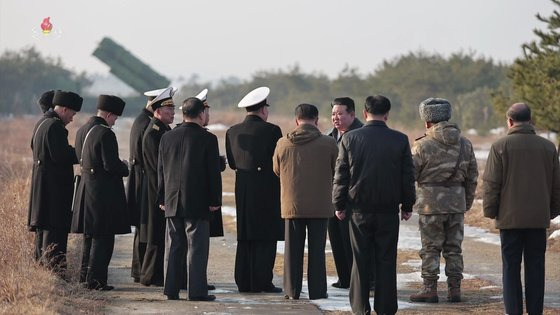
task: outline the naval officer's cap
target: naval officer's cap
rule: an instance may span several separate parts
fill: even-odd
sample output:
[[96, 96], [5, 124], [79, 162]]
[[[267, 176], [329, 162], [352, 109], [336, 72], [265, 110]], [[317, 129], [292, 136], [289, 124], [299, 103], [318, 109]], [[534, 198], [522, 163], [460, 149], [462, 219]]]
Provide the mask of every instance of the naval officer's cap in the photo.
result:
[[98, 97], [97, 109], [112, 113], [118, 116], [121, 116], [123, 112], [125, 106], [125, 102], [120, 98], [116, 96], [112, 95], [105, 95], [103, 94]]
[[[208, 89], [206, 88], [199, 93], [194, 97], [202, 101], [204, 105], [204, 107], [210, 107], [208, 104], [207, 99]], [[182, 110], [183, 108], [183, 106], [180, 106], [179, 109]]]
[[253, 90], [246, 95], [242, 99], [237, 106], [240, 108], [246, 108], [247, 111], [253, 111], [258, 109], [264, 106], [270, 106], [267, 103], [267, 98], [271, 90], [267, 87], [260, 87]]
[[173, 96], [176, 89], [172, 87], [167, 87], [169, 88], [164, 89], [153, 100], [148, 103], [147, 107], [151, 107], [151, 109], [155, 111], [157, 109], [161, 107], [167, 106], [174, 107]]
[[[161, 88], [163, 89], [158, 89], [144, 92], [144, 94], [147, 98], [148, 100], [148, 104], [164, 91], [167, 88]], [[174, 87], [173, 88], [173, 94], [177, 92], [178, 88]], [[148, 105], [147, 106], [148, 108]]]
[[52, 106], [60, 106], [69, 108], [77, 112], [81, 110], [82, 105], [83, 101], [83, 98], [77, 94], [73, 92], [57, 90], [54, 94], [52, 101]]

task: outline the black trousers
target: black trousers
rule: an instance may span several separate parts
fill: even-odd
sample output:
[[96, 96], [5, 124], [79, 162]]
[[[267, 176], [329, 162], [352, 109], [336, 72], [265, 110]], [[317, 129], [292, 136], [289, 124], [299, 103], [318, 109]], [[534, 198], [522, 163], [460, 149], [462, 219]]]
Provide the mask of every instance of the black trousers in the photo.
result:
[[114, 235], [98, 235], [88, 236], [84, 235], [84, 240], [82, 256], [82, 269], [86, 258], [88, 262], [86, 278], [89, 288], [96, 288], [107, 285], [108, 272], [108, 268], [113, 252], [115, 239]]
[[370, 266], [372, 249], [375, 251], [375, 267], [374, 271], [376, 276], [374, 304], [374, 310], [379, 314], [394, 314], [397, 310], [396, 268], [398, 233], [399, 229], [399, 218], [398, 213], [368, 213], [352, 212], [350, 220], [350, 237], [354, 262], [351, 276], [349, 297], [353, 314], [371, 314], [371, 308], [369, 301], [369, 290], [370, 274], [372, 270]]
[[209, 246], [209, 224], [208, 220], [187, 219], [178, 217], [168, 217], [166, 227], [165, 254], [164, 272], [165, 276], [164, 294], [171, 296], [177, 296], [181, 288], [184, 286], [186, 280], [188, 284], [188, 298], [204, 297], [208, 295], [207, 278], [207, 270]]
[[87, 278], [88, 268], [90, 257], [91, 248], [92, 242], [92, 236], [84, 234], [83, 233], [82, 244], [82, 254], [80, 264], [80, 273], [79, 282], [82, 283], [86, 282]]
[[310, 299], [326, 298], [327, 294], [325, 254], [325, 248], [327, 228], [327, 219], [314, 218], [285, 219], [285, 243], [284, 266], [284, 291], [291, 297], [299, 297], [302, 289], [303, 265], [306, 235], [306, 230], [308, 233], [308, 264], [307, 269], [309, 296]]
[[42, 230], [37, 228], [35, 231], [34, 251], [34, 258], [36, 261], [40, 261], [42, 254], [43, 235]]
[[235, 267], [234, 278], [240, 292], [261, 292], [272, 287], [273, 271], [276, 254], [276, 249], [277, 241], [270, 241], [238, 240], [237, 245]]
[[336, 216], [328, 219], [328, 233], [334, 261], [338, 276], [338, 282], [344, 287], [348, 287], [350, 282], [350, 277], [353, 260], [349, 231], [349, 219], [348, 215], [344, 220], [339, 220]]
[[164, 258], [165, 246], [159, 246], [155, 244], [151, 244], [147, 243], [145, 248], [145, 252], [144, 259], [142, 263], [140, 282], [145, 285], [152, 285], [163, 286], [164, 282]]
[[501, 229], [500, 233], [502, 257], [503, 269], [503, 295], [505, 310], [507, 314], [523, 314], [523, 293], [520, 274], [522, 258], [524, 263], [525, 291], [526, 307], [528, 314], [543, 314], [545, 276], [546, 229]]
[[[349, 215], [343, 220], [339, 220], [336, 216], [328, 219], [328, 232], [330, 244], [332, 249], [332, 253], [338, 277], [338, 281], [342, 287], [348, 287], [350, 282], [350, 278], [353, 261], [352, 250], [350, 242], [349, 225]], [[371, 268], [375, 270], [375, 254], [372, 247], [371, 260]], [[371, 272], [370, 285], [371, 289], [375, 284], [375, 274]]]
[[67, 251], [68, 232], [61, 230], [57, 230], [53, 229], [49, 230], [45, 229], [37, 229], [35, 237], [35, 246], [34, 255], [35, 259], [39, 261], [48, 268], [61, 275], [66, 271], [67, 267], [66, 255]]
[[140, 279], [142, 266], [142, 262], [144, 259], [146, 248], [146, 243], [140, 242], [139, 227], [136, 227], [135, 229], [133, 245], [133, 250], [131, 270], [131, 278], [132, 276], [137, 283]]

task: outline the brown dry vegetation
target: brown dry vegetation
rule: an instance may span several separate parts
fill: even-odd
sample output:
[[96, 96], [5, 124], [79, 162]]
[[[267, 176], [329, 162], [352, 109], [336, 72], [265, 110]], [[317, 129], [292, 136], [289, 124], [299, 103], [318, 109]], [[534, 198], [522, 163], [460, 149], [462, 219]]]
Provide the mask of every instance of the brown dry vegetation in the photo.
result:
[[[98, 311], [100, 306], [98, 294], [81, 288], [74, 280], [69, 283], [63, 281], [54, 274], [36, 263], [32, 257], [34, 233], [29, 232], [26, 225], [31, 172], [31, 151], [29, 147], [32, 129], [36, 121], [35, 118], [20, 118], [13, 120], [3, 120], [0, 124], [0, 273], [0, 313], [23, 314], [93, 313]], [[78, 251], [76, 237], [70, 237], [68, 258], [69, 266], [69, 273], [71, 277], [76, 274]]]

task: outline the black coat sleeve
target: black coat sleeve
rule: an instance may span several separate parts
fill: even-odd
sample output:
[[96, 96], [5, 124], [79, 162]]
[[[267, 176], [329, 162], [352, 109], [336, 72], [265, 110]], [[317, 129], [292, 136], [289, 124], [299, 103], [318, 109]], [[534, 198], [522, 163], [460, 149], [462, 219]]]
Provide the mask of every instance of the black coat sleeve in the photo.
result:
[[339, 145], [338, 156], [336, 161], [335, 174], [333, 182], [333, 186], [332, 201], [335, 207], [335, 210], [346, 210], [348, 194], [349, 185], [350, 181], [350, 172], [349, 161], [348, 157], [346, 137], [344, 137]]
[[165, 203], [165, 193], [164, 174], [163, 161], [162, 146], [164, 138], [160, 142], [158, 152], [157, 174], [158, 176], [158, 205], [164, 205]]
[[69, 145], [67, 137], [68, 137], [68, 132], [61, 123], [54, 123], [49, 129], [47, 135], [47, 147], [49, 151], [49, 154], [53, 162], [60, 165], [77, 164], [78, 162], [76, 155], [75, 149]]
[[103, 134], [103, 139], [101, 142], [101, 151], [102, 157], [103, 167], [109, 174], [117, 176], [124, 177], [128, 176], [129, 172], [128, 168], [125, 163], [120, 160], [118, 154], [118, 147], [117, 140], [115, 135], [112, 131], [108, 131]]
[[229, 165], [231, 169], [236, 170], [236, 165], [232, 150], [231, 145], [230, 135], [230, 131], [229, 129], [226, 133], [226, 154], [228, 162], [228, 166]]
[[207, 146], [207, 154], [206, 158], [207, 164], [207, 175], [209, 179], [210, 198], [209, 203], [210, 206], [221, 206], [222, 192], [221, 172], [220, 167], [220, 161], [217, 138], [212, 134]]
[[410, 146], [408, 140], [405, 135], [402, 157], [402, 163], [401, 167], [402, 173], [402, 190], [401, 194], [402, 198], [402, 211], [407, 212], [412, 212], [412, 208], [414, 204], [416, 199], [415, 188], [414, 166], [411, 153]]

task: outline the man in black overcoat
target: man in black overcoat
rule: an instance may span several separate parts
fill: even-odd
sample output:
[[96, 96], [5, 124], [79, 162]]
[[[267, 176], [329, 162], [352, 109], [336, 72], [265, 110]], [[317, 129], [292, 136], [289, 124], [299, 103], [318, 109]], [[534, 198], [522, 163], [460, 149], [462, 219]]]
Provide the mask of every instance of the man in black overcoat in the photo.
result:
[[[412, 214], [412, 207], [415, 202], [414, 169], [408, 138], [405, 134], [388, 128], [386, 123], [391, 106], [389, 101], [385, 96], [377, 95], [366, 98], [364, 113], [366, 121], [364, 126], [344, 134], [340, 143], [333, 184], [333, 203], [336, 209], [335, 214], [340, 220], [349, 215], [351, 245], [354, 259], [351, 274], [349, 298], [353, 314], [371, 314], [371, 308], [369, 301], [370, 277], [371, 272], [376, 272], [374, 307], [376, 314], [395, 314], [397, 310], [396, 266], [399, 225], [399, 209], [401, 214], [401, 219], [408, 220]], [[375, 270], [371, 268], [371, 249], [375, 247]]]
[[[165, 133], [161, 139], [158, 160], [158, 201], [161, 209], [165, 210], [166, 224], [165, 257], [164, 268], [165, 279], [164, 293], [169, 300], [179, 299], [179, 291], [183, 284], [186, 276], [188, 280], [188, 300], [211, 301], [216, 297], [208, 294], [207, 279], [207, 271], [209, 240], [209, 216], [211, 211], [217, 211], [221, 205], [221, 177], [217, 138], [203, 127], [203, 122], [208, 119], [209, 107], [205, 107], [201, 100], [191, 97], [184, 101], [182, 108], [184, 123], [172, 130]], [[185, 275], [185, 257], [188, 270]]]
[[247, 116], [243, 122], [233, 126], [226, 132], [226, 151], [229, 166], [236, 171], [236, 183], [235, 187], [237, 215], [237, 247], [235, 267], [235, 280], [240, 292], [269, 292], [280, 293], [282, 289], [274, 286], [272, 282], [277, 240], [284, 240], [284, 223], [280, 215], [280, 189], [278, 177], [273, 173], [272, 164], [272, 158], [277, 142], [282, 136], [281, 129], [276, 125], [266, 122], [268, 115], [268, 105], [266, 99], [270, 91], [268, 87], [261, 87], [252, 91], [243, 98], [237, 107], [247, 109]]
[[[42, 118], [36, 124], [31, 142], [31, 148], [33, 152], [33, 163], [28, 220], [29, 229], [36, 232], [36, 245], [35, 254], [38, 259], [45, 255], [45, 264], [63, 276], [66, 269], [66, 258], [67, 240], [72, 214], [71, 209], [73, 189], [73, 164], [78, 164], [74, 148], [68, 144], [68, 132], [65, 126], [72, 121], [73, 117], [81, 108], [83, 100], [79, 95], [72, 92], [57, 91], [56, 93], [41, 96], [40, 104], [46, 104], [50, 101], [54, 107], [52, 110], [47, 110]], [[44, 252], [50, 245], [51, 251]]]
[[164, 279], [163, 272], [163, 267], [165, 240], [165, 217], [164, 212], [160, 209], [157, 199], [158, 187], [158, 180], [157, 169], [159, 146], [161, 138], [165, 132], [172, 130], [169, 126], [173, 121], [175, 108], [172, 97], [173, 88], [167, 88], [146, 106], [152, 110], [154, 116], [151, 120], [144, 133], [142, 145], [143, 165], [147, 187], [147, 212], [148, 216], [146, 228], [147, 242], [145, 254], [142, 265], [140, 282], [147, 286], [152, 285], [163, 286]]
[[98, 100], [97, 115], [93, 117], [82, 127], [78, 131], [76, 138], [76, 148], [79, 153], [82, 178], [74, 202], [74, 212], [72, 220], [72, 232], [84, 233], [84, 241], [82, 259], [82, 267], [87, 260], [87, 271], [86, 280], [88, 289], [110, 290], [114, 288], [107, 285], [107, 277], [108, 267], [113, 251], [115, 234], [125, 234], [130, 233], [130, 229], [125, 192], [122, 178], [128, 176], [128, 165], [119, 159], [117, 138], [111, 128], [122, 113], [125, 105], [124, 101], [115, 96], [107, 95], [100, 95]]
[[140, 282], [142, 264], [146, 247], [146, 234], [142, 237], [140, 228], [141, 224], [146, 225], [147, 216], [146, 207], [147, 200], [146, 189], [146, 185], [144, 181], [144, 170], [142, 164], [143, 159], [142, 152], [142, 141], [144, 133], [153, 116], [153, 112], [151, 107], [147, 106], [155, 97], [161, 93], [162, 90], [145, 91], [144, 95], [148, 97], [148, 104], [142, 110], [135, 119], [131, 128], [129, 142], [129, 175], [127, 179], [126, 189], [127, 203], [131, 223], [135, 228], [134, 235], [131, 271], [131, 275], [134, 279], [134, 282]]

